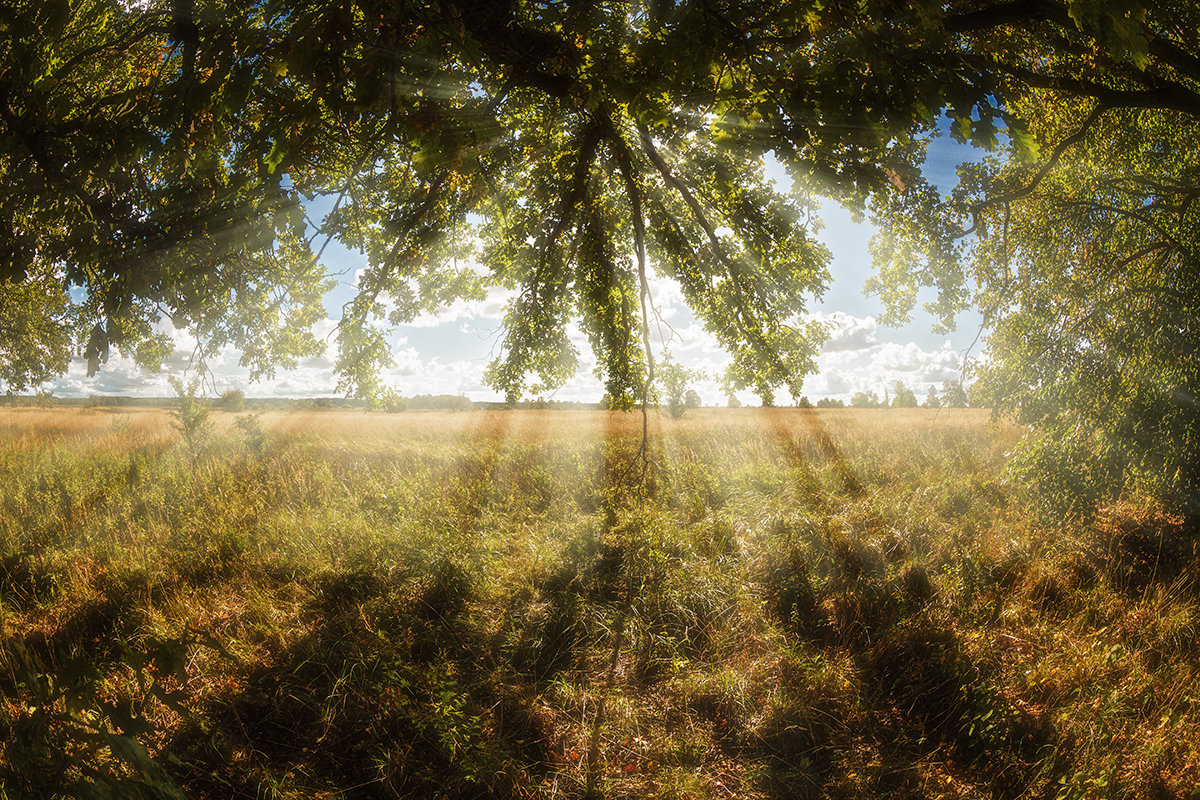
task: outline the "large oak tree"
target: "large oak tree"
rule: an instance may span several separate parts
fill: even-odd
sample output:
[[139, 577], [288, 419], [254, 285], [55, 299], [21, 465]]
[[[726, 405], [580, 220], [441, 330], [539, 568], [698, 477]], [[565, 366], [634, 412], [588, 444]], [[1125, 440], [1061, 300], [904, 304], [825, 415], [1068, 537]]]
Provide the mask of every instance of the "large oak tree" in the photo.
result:
[[[329, 279], [321, 258], [327, 240], [365, 252], [368, 265], [340, 322], [338, 368], [345, 389], [370, 394], [389, 351], [386, 328], [456, 297], [476, 297], [491, 283], [518, 289], [490, 381], [511, 396], [560, 384], [576, 365], [565, 327], [576, 316], [588, 332], [611, 397], [632, 399], [648, 382], [648, 274], [675, 276], [694, 311], [733, 354], [732, 384], [762, 391], [797, 385], [812, 368], [822, 331], [803, 320], [806, 304], [828, 282], [828, 254], [813, 237], [815, 198], [827, 195], [872, 215], [879, 225], [877, 290], [902, 319], [922, 286], [937, 286], [941, 315], [979, 303], [993, 326], [988, 374], [995, 400], [1074, 437], [1111, 487], [1157, 479], [1155, 491], [1195, 514], [1198, 457], [1194, 223], [1196, 124], [1200, 111], [1200, 18], [1194, 3], [1025, 0], [935, 2], [704, 0], [693, 2], [384, 2], [380, 0], [150, 0], [11, 0], [0, 6], [0, 339], [0, 379], [17, 390], [61, 372], [76, 347], [96, 370], [114, 346], [153, 366], [166, 350], [153, 325], [161, 316], [193, 329], [208, 353], [233, 344], [256, 375], [320, 349], [312, 333]], [[946, 198], [922, 177], [923, 154], [944, 113], [956, 136], [993, 149]], [[764, 183], [761, 160], [771, 152], [796, 179], [791, 193]], [[332, 209], [323, 220], [306, 220], [304, 200], [321, 195]], [[484, 276], [462, 266], [473, 247]]]

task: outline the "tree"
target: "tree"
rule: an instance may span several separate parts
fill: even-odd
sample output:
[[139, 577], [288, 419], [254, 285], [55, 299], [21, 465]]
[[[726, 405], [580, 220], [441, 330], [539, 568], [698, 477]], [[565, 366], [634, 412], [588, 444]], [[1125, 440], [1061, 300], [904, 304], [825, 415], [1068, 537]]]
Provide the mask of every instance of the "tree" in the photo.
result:
[[880, 408], [883, 404], [875, 392], [869, 390], [865, 392], [857, 392], [851, 397], [850, 407], [855, 408]]
[[[327, 280], [317, 243], [331, 237], [365, 253], [369, 264], [338, 328], [338, 367], [346, 390], [374, 393], [377, 367], [389, 358], [387, 327], [457, 297], [480, 297], [484, 281], [460, 261], [478, 234], [489, 281], [520, 289], [508, 315], [503, 351], [487, 379], [511, 397], [550, 390], [572, 374], [577, 359], [565, 323], [579, 313], [614, 399], [643, 394], [648, 355], [645, 293], [652, 268], [676, 277], [699, 315], [731, 352], [738, 382], [761, 389], [788, 383], [811, 369], [822, 330], [797, 319], [827, 281], [828, 252], [811, 236], [812, 194], [781, 194], [763, 182], [761, 157], [772, 143], [750, 140], [740, 121], [760, 112], [738, 83], [767, 42], [754, 44], [706, 10], [634, 9], [623, 4], [402, 3], [339, 5], [291, 0], [218, 4], [83, 0], [18, 3], [8, 35], [18, 69], [5, 74], [6, 216], [11, 218], [5, 277], [18, 279], [42, 263], [62, 269], [63, 282], [87, 288], [76, 334], [98, 368], [111, 345], [153, 364], [161, 355], [155, 320], [164, 315], [198, 333], [204, 354], [235, 344], [256, 375], [320, 349], [310, 333]], [[301, 199], [319, 194], [335, 201], [314, 239], [305, 225]], [[803, 23], [763, 18], [770, 38]]]
[[[811, 236], [816, 188], [860, 206], [868, 194], [912, 182], [937, 110], [948, 105], [959, 120], [988, 109], [999, 88], [988, 67], [956, 51], [964, 34], [988, 35], [998, 23], [973, 9], [924, 2], [898, 26], [870, 5], [745, 3], [665, 4], [468, 2], [331, 4], [312, 0], [214, 1], [21, 0], [7, 9], [4, 96], [3, 281], [50, 269], [63, 286], [82, 286], [73, 336], [95, 371], [113, 346], [151, 366], [162, 360], [166, 340], [154, 327], [162, 316], [197, 333], [203, 356], [234, 344], [255, 376], [322, 348], [311, 332], [328, 279], [319, 258], [331, 237], [366, 254], [369, 264], [339, 326], [337, 366], [347, 390], [377, 392], [375, 368], [390, 358], [386, 328], [456, 297], [478, 297], [484, 281], [454, 258], [467, 255], [478, 233], [488, 281], [521, 289], [509, 312], [504, 351], [487, 375], [510, 396], [561, 385], [577, 360], [564, 328], [572, 313], [580, 314], [613, 398], [643, 393], [648, 364], [645, 293], [651, 268], [678, 278], [693, 309], [732, 354], [736, 388], [753, 388], [765, 401], [812, 370], [823, 331], [799, 317], [827, 280], [828, 253]], [[792, 195], [779, 194], [761, 180], [761, 156], [770, 151], [787, 163], [797, 181]], [[334, 210], [311, 232], [301, 200], [329, 196]]]
[[199, 379], [194, 379], [185, 385], [178, 377], [170, 376], [169, 381], [176, 394], [176, 401], [170, 412], [174, 420], [174, 426], [183, 436], [193, 468], [197, 466], [197, 460], [207, 446], [212, 434], [213, 423], [209, 418], [209, 403], [199, 392], [201, 385]]
[[239, 389], [231, 389], [222, 393], [215, 403], [216, 407], [224, 411], [237, 413], [243, 411], [246, 405], [246, 397], [244, 391]]
[[942, 402], [934, 385], [930, 385], [926, 398], [922, 406], [924, 408], [930, 409], [941, 408]]
[[[995, 403], [1052, 430], [1074, 425], [1115, 464], [1114, 486], [1164, 473], [1178, 505], [1200, 496], [1195, 297], [1196, 122], [1200, 112], [1200, 9], [1166, 0], [1135, 4], [1063, 0], [920, 0], [909, 4], [749, 0], [673, 3], [262, 0], [13, 0], [0, 13], [0, 175], [6, 190], [0, 200], [0, 378], [14, 391], [61, 372], [74, 352], [98, 370], [112, 347], [154, 366], [168, 353], [160, 318], [190, 328], [205, 356], [234, 345], [255, 376], [322, 349], [311, 328], [323, 316], [324, 244], [332, 239], [365, 253], [368, 263], [339, 325], [337, 367], [346, 391], [377, 394], [377, 367], [389, 359], [389, 327], [457, 297], [478, 297], [487, 282], [514, 288], [503, 348], [487, 379], [511, 397], [560, 386], [577, 364], [566, 323], [581, 318], [611, 397], [623, 403], [650, 390], [648, 276], [654, 270], [677, 278], [697, 315], [732, 354], [734, 388], [752, 388], [768, 403], [779, 385], [797, 391], [824, 333], [799, 315], [827, 283], [828, 255], [813, 236], [815, 194], [831, 195], [880, 224], [875, 289], [901, 320], [924, 285], [939, 289], [933, 307], [949, 325], [955, 311], [977, 303], [996, 330], [988, 346]], [[923, 178], [920, 164], [943, 111], [957, 138], [993, 149], [993, 157], [966, 168], [949, 198]], [[798, 193], [786, 196], [762, 182], [761, 159], [769, 151], [790, 170]], [[331, 213], [308, 226], [303, 199], [328, 197]], [[486, 277], [463, 265], [473, 248]]]
[[[689, 387], [689, 383], [702, 377], [702, 373], [684, 367], [674, 360], [667, 352], [657, 368], [658, 379], [665, 393], [668, 409], [672, 417], [679, 418], [689, 409], [699, 407], [699, 396]], [[689, 399], [695, 401], [690, 404]]]
[[941, 404], [944, 407], [955, 408], [965, 408], [969, 406], [968, 396], [964, 388], [961, 380], [955, 379], [944, 381], [942, 385], [941, 398]]
[[896, 381], [894, 388], [894, 395], [891, 403], [891, 407], [896, 408], [913, 408], [917, 407], [917, 399], [914, 392], [901, 381]]
[[[1076, 501], [1048, 491], [1060, 504], [1083, 509], [1127, 491], [1145, 491], [1200, 525], [1200, 419], [1195, 410], [1200, 381], [1196, 323], [1200, 276], [1195, 244], [1200, 98], [1200, 10], [1193, 4], [1155, 3], [1142, 5], [1014, 2], [982, 7], [972, 18], [990, 17], [998, 24], [991, 54], [962, 55], [1003, 79], [992, 119], [1003, 120], [1012, 135], [1000, 154], [961, 169], [960, 184], [948, 199], [918, 187], [877, 202], [875, 209], [884, 230], [875, 245], [881, 273], [874, 287], [903, 319], [921, 285], [939, 287], [938, 308], [947, 316], [969, 303], [981, 308], [992, 329], [976, 385], [989, 405], [1035, 427], [1016, 460], [1032, 480], [1048, 485], [1069, 472]], [[955, 135], [975, 137], [989, 116], [977, 113], [972, 123], [959, 116]]]

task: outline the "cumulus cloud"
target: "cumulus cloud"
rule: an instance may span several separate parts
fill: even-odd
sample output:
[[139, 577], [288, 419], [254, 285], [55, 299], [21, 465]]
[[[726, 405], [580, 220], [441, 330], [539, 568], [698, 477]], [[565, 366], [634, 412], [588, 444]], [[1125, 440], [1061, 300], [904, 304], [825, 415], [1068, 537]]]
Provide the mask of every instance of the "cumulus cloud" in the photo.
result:
[[815, 397], [840, 396], [852, 393], [854, 389], [854, 385], [848, 374], [836, 371], [824, 371], [805, 381], [804, 390], [807, 394]]
[[957, 376], [961, 366], [961, 358], [947, 341], [940, 349], [931, 351], [922, 349], [916, 343], [886, 343], [872, 356], [872, 366], [882, 373], [906, 375], [915, 380], [930, 382]]
[[481, 301], [458, 299], [434, 313], [419, 314], [412, 322], [408, 323], [409, 327], [424, 328], [436, 327], [452, 323], [480, 320], [501, 320], [511, 300], [517, 296], [517, 291], [493, 286], [488, 289], [486, 297]]
[[941, 347], [930, 350], [912, 342], [881, 342], [865, 350], [824, 352], [818, 359], [819, 373], [806, 382], [805, 389], [810, 398], [829, 397], [848, 401], [856, 391], [874, 391], [881, 397], [899, 381], [920, 394], [927, 391], [928, 387], [959, 376], [962, 359], [948, 340]]
[[873, 316], [858, 317], [839, 311], [827, 314], [816, 312], [811, 318], [826, 325], [829, 335], [823, 347], [823, 352], [827, 353], [865, 350], [879, 345], [880, 341], [877, 336], [878, 326]]

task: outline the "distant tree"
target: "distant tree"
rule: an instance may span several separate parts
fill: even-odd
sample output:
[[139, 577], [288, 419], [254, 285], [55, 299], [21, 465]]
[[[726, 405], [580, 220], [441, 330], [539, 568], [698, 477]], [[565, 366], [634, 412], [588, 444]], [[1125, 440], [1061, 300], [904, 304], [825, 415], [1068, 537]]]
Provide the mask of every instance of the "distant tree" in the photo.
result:
[[969, 399], [961, 381], [957, 379], [945, 381], [942, 386], [942, 404], [947, 407], [954, 408], [965, 408], [969, 406]]
[[657, 381], [664, 391], [667, 405], [670, 415], [676, 418], [682, 417], [689, 407], [687, 403], [687, 396], [690, 390], [689, 383], [703, 376], [700, 372], [686, 368], [673, 359], [669, 352], [665, 354], [656, 368]]
[[876, 393], [869, 390], [865, 392], [857, 392], [852, 396], [850, 404], [851, 408], [879, 408], [882, 402]]
[[391, 389], [387, 389], [372, 399], [367, 408], [374, 411], [382, 411], [390, 413], [398, 413], [407, 410], [408, 406], [408, 401], [403, 397]]
[[38, 391], [35, 397], [35, 403], [38, 407], [45, 408], [49, 408], [53, 407], [55, 403], [55, 399], [52, 391]]
[[689, 389], [686, 394], [684, 400], [685, 407], [690, 410], [700, 408], [702, 405], [702, 401], [698, 393], [694, 389]]
[[727, 407], [736, 409], [742, 406], [741, 402], [735, 394], [729, 393], [727, 396]]
[[244, 391], [239, 389], [231, 389], [222, 393], [215, 403], [215, 407], [223, 411], [235, 413], [243, 411], [246, 405], [246, 397]]
[[894, 396], [891, 402], [891, 408], [914, 408], [918, 405], [915, 393], [901, 381], [896, 381], [894, 388]]
[[941, 400], [938, 395], [936, 387], [930, 384], [927, 395], [927, 397], [921, 407], [929, 409], [940, 408], [941, 404]]
[[817, 402], [817, 408], [844, 408], [846, 404], [842, 400], [825, 397]]
[[813, 405], [806, 396], [802, 396], [797, 402], [797, 407], [807, 409], [813, 408]]

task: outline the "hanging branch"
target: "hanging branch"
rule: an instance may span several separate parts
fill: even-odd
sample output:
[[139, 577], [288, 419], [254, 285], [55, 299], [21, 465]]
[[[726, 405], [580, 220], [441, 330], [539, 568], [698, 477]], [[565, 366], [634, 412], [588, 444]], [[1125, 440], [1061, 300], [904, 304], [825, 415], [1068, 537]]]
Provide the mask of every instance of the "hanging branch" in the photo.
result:
[[643, 346], [646, 355], [647, 373], [642, 394], [642, 416], [643, 430], [640, 452], [644, 480], [649, 465], [648, 448], [648, 412], [650, 392], [655, 379], [654, 362], [650, 341], [648, 305], [649, 287], [646, 272], [644, 220], [641, 191], [634, 174], [632, 158], [629, 147], [606, 115], [603, 119], [605, 136], [616, 158], [629, 198], [634, 231], [634, 242], [639, 280], [639, 292], [642, 318], [641, 322]]

